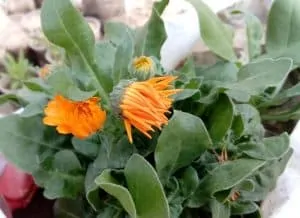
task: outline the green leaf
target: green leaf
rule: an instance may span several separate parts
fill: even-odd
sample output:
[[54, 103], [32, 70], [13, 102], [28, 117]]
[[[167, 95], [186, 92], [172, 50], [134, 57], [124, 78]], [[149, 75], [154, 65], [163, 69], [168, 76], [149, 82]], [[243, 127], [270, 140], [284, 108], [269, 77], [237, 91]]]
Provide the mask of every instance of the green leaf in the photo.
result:
[[139, 56], [143, 55], [148, 56], [152, 56], [156, 57], [160, 59], [160, 54], [161, 48], [167, 37], [164, 25], [164, 23], [160, 16], [161, 16], [164, 10], [168, 4], [170, 0], [161, 0], [163, 1], [156, 2], [154, 3], [149, 21], [141, 28], [137, 31], [136, 35], [135, 56]]
[[116, 48], [111, 42], [105, 41], [101, 41], [97, 43], [95, 49], [95, 57], [97, 66], [107, 75], [110, 77], [112, 77], [113, 73], [113, 69], [115, 61], [116, 49]]
[[265, 138], [263, 143], [245, 143], [238, 145], [238, 149], [240, 150], [247, 155], [251, 157], [256, 159], [267, 160], [271, 160], [278, 159], [285, 155], [289, 150], [289, 137], [286, 133], [282, 134], [283, 135], [273, 137]]
[[233, 121], [232, 126], [231, 128], [233, 132], [235, 137], [237, 138], [241, 137], [245, 129], [244, 124], [244, 123], [243, 119], [241, 115], [237, 115], [239, 116], [235, 116]]
[[233, 48], [233, 40], [231, 32], [228, 29], [221, 21], [214, 12], [212, 12], [210, 8], [201, 0], [188, 0], [195, 8], [198, 14], [199, 21], [200, 27], [201, 37], [206, 45], [215, 53], [221, 57], [227, 60], [234, 61], [237, 59]]
[[219, 62], [214, 65], [211, 66], [204, 69], [196, 69], [196, 75], [199, 77], [204, 77], [204, 80], [208, 80], [217, 81], [224, 83], [229, 83], [236, 82], [237, 80], [237, 76], [239, 69], [236, 64], [229, 62], [225, 62], [221, 61], [223, 62]]
[[254, 185], [255, 185], [253, 180], [249, 179], [247, 179], [243, 181], [234, 188], [237, 191], [242, 191], [240, 190], [246, 191], [250, 191], [248, 192], [254, 191]]
[[207, 199], [213, 196], [213, 194], [220, 191], [227, 190], [237, 185], [247, 178], [255, 174], [260, 168], [266, 164], [266, 162], [258, 160], [250, 159], [240, 159], [232, 161], [228, 161], [220, 165], [203, 178], [196, 191], [190, 200], [189, 205], [195, 207], [201, 203], [202, 205], [203, 197]]
[[15, 94], [1, 94], [0, 97], [0, 105], [10, 102], [21, 103], [21, 99]]
[[179, 71], [180, 73], [185, 75], [189, 78], [192, 78], [196, 76], [195, 67], [195, 65], [193, 57], [188, 57], [183, 66]]
[[284, 154], [285, 155], [280, 158], [275, 160], [267, 161], [267, 163], [252, 176], [250, 178], [254, 183], [254, 190], [246, 191], [248, 190], [241, 191], [240, 201], [253, 201], [258, 202], [264, 200], [269, 193], [276, 187], [276, 183], [279, 177], [285, 169], [288, 162], [293, 152], [291, 148], [290, 148], [288, 152]]
[[85, 181], [85, 185], [86, 197], [88, 201], [94, 210], [102, 209], [98, 207], [101, 205], [101, 201], [99, 197], [99, 187], [94, 183], [95, 178], [99, 176], [105, 169], [110, 168], [118, 168], [116, 169], [124, 168], [128, 160], [131, 156], [134, 150], [133, 145], [129, 143], [126, 136], [124, 136], [120, 139], [115, 142], [113, 136], [105, 135], [101, 135], [100, 140], [101, 138], [101, 145], [99, 149], [98, 155], [94, 162], [89, 165], [86, 175]]
[[24, 80], [24, 84], [29, 90], [37, 92], [43, 92], [47, 93], [48, 92], [50, 87], [46, 84], [44, 80], [40, 78], [31, 78], [29, 79], [25, 81]]
[[267, 27], [266, 46], [268, 53], [272, 53], [284, 50], [288, 51], [297, 45], [299, 41], [300, 33], [300, 16], [298, 12], [300, 9], [300, 2], [296, 0], [275, 0], [273, 4], [269, 13], [269, 17]]
[[256, 108], [248, 104], [238, 104], [234, 106], [238, 114], [240, 114], [243, 123], [244, 129], [243, 134], [246, 135], [251, 136], [251, 137], [260, 141], [264, 136], [265, 133], [264, 128], [261, 123], [261, 120], [259, 112]]
[[97, 91], [88, 91], [90, 92], [85, 91], [81, 91], [78, 87], [78, 86], [72, 78], [71, 75], [70, 69], [64, 67], [62, 68], [56, 69], [56, 70], [52, 72], [48, 78], [47, 82], [53, 89], [54, 93], [63, 95], [63, 96], [73, 100], [76, 101], [80, 101], [85, 100], [95, 95]]
[[188, 197], [192, 194], [193, 194], [197, 187], [199, 183], [199, 180], [197, 172], [194, 168], [190, 166], [182, 172], [181, 176], [180, 174], [179, 182], [183, 196], [187, 198]]
[[4, 154], [6, 158], [16, 165], [21, 169], [27, 172], [34, 172], [40, 168], [40, 162], [43, 158], [43, 154], [50, 152], [56, 152], [64, 143], [65, 137], [57, 134], [54, 128], [46, 127], [42, 122], [42, 118], [37, 116], [28, 118], [22, 118], [16, 115], [12, 115], [0, 119], [0, 139], [0, 152]]
[[44, 113], [44, 109], [47, 103], [47, 102], [46, 98], [44, 101], [42, 101], [34, 103], [28, 104], [24, 109], [20, 115], [22, 117], [30, 117], [43, 114]]
[[261, 47], [262, 39], [264, 32], [263, 26], [262, 25], [259, 19], [254, 15], [249, 13], [245, 13], [245, 19], [247, 27], [247, 37], [248, 51], [249, 59], [251, 60], [256, 57], [260, 55], [261, 55]]
[[188, 165], [197, 158], [208, 148], [212, 146], [212, 142], [207, 131], [206, 127], [201, 119], [191, 114], [178, 111], [174, 111], [173, 115], [167, 126], [163, 129], [159, 137], [157, 145], [155, 152], [155, 158], [156, 168], [159, 176], [163, 183], [167, 181], [172, 174], [177, 170]]
[[114, 59], [115, 61], [113, 67], [112, 75], [114, 83], [115, 84], [116, 84], [122, 79], [128, 78], [129, 74], [128, 70], [129, 66], [131, 63], [133, 58], [134, 48], [134, 35], [132, 31], [129, 27], [124, 24], [120, 23], [107, 23], [105, 27], [106, 32], [105, 37], [113, 42], [116, 46], [116, 50]]
[[53, 155], [48, 155], [48, 158], [46, 158], [45, 162], [41, 168], [33, 173], [34, 179], [40, 184], [44, 187], [44, 194], [48, 199], [67, 198], [71, 198], [76, 199], [82, 191], [83, 189], [84, 176], [82, 174], [82, 168], [80, 163], [76, 155], [72, 151], [68, 150], [62, 150]]
[[233, 103], [230, 98], [226, 95], [222, 93], [219, 97], [218, 101], [216, 103], [213, 107], [211, 112], [209, 116], [207, 126], [208, 126], [208, 130], [213, 141], [218, 142], [222, 140], [225, 136], [230, 128], [232, 124], [234, 116], [234, 107]]
[[178, 93], [179, 94], [174, 95], [174, 101], [179, 101], [187, 99], [192, 97], [197, 94], [199, 94], [199, 90], [195, 89], [183, 89], [183, 90]]
[[32, 91], [24, 87], [24, 88], [17, 90], [17, 94], [16, 94], [19, 99], [20, 99], [20, 103], [25, 102], [28, 104], [29, 103], [34, 103], [41, 104], [39, 103], [44, 101], [44, 100], [49, 98], [50, 97], [46, 94], [42, 92], [38, 92]]
[[135, 205], [133, 201], [132, 197], [127, 188], [124, 187], [119, 184], [111, 175], [111, 171], [109, 170], [104, 170], [101, 174], [101, 175], [96, 178], [95, 181], [96, 184], [108, 193], [117, 199], [121, 204], [126, 211], [132, 218], [136, 218], [137, 217]]
[[231, 207], [227, 204], [221, 203], [214, 199], [210, 201], [210, 207], [212, 214], [212, 218], [230, 218], [231, 213], [230, 208]]
[[231, 214], [234, 215], [242, 215], [251, 214], [258, 210], [259, 210], [259, 208], [257, 204], [253, 202], [249, 201], [250, 202], [237, 202], [231, 203]]
[[263, 94], [267, 88], [274, 88], [273, 92], [269, 94], [272, 98], [278, 93], [282, 87], [289, 73], [292, 68], [292, 60], [288, 58], [281, 58], [276, 60], [268, 59], [262, 60], [257, 62], [253, 62], [246, 65], [241, 68], [238, 74], [238, 81], [234, 83], [229, 85], [229, 84], [224, 87], [234, 91], [244, 93], [247, 95], [251, 96]]
[[99, 143], [101, 142], [99, 142], [97, 134], [87, 139], [82, 140], [75, 137], [72, 138], [72, 144], [75, 150], [80, 153], [88, 157], [94, 158], [97, 157], [98, 151], [100, 146]]
[[162, 186], [156, 173], [154, 168], [141, 156], [135, 153], [129, 160], [126, 166], [124, 171], [129, 190], [132, 196], [136, 206], [137, 214], [139, 218], [170, 218], [168, 203]]
[[42, 29], [49, 41], [65, 49], [73, 71], [76, 73], [80, 80], [87, 85], [92, 82], [94, 86], [99, 92], [104, 102], [108, 102], [108, 97], [105, 91], [110, 92], [112, 83], [110, 77], [98, 68], [95, 62], [95, 41], [93, 33], [89, 26], [81, 14], [77, 11], [69, 0], [46, 0], [43, 4], [41, 14]]
[[104, 170], [108, 168], [108, 163], [106, 152], [104, 147], [100, 147], [98, 155], [94, 162], [89, 165], [86, 173], [85, 180], [85, 185], [84, 183], [86, 196], [88, 202], [95, 211], [100, 210], [102, 202], [99, 196], [99, 187], [96, 185], [95, 180]]

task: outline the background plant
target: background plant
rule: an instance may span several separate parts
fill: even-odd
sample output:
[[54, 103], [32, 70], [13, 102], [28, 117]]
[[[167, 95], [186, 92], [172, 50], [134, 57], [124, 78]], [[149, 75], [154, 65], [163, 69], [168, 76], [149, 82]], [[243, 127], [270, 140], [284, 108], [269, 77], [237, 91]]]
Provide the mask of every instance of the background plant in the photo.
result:
[[24, 81], [28, 79], [34, 75], [34, 69], [33, 67], [25, 57], [23, 51], [21, 51], [16, 58], [12, 55], [11, 54], [7, 54], [5, 58], [3, 63], [5, 72], [1, 72], [3, 78], [3, 76], [8, 76], [10, 81], [8, 89], [17, 89], [22, 87]]

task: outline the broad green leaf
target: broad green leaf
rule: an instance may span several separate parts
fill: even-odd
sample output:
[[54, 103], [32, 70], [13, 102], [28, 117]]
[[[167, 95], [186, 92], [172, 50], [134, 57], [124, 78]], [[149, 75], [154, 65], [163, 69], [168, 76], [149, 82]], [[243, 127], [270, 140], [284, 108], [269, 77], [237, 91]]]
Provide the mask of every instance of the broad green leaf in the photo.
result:
[[235, 187], [236, 191], [242, 191], [240, 190], [246, 191], [250, 191], [248, 192], [254, 191], [254, 185], [255, 185], [253, 180], [249, 179], [245, 179], [247, 180], [244, 180], [239, 184]]
[[188, 197], [192, 194], [193, 194], [197, 187], [199, 183], [199, 180], [197, 172], [192, 166], [189, 167], [183, 171], [184, 172], [180, 175], [179, 182], [182, 193], [184, 197]]
[[251, 60], [256, 57], [260, 55], [261, 55], [262, 50], [261, 49], [262, 40], [264, 31], [263, 27], [259, 19], [254, 15], [249, 13], [245, 13], [245, 19], [247, 27], [247, 34], [248, 54], [250, 60]]
[[94, 158], [97, 157], [98, 151], [100, 146], [100, 142], [98, 139], [98, 138], [97, 134], [87, 139], [82, 140], [75, 137], [72, 138], [72, 144], [75, 150], [80, 153], [88, 157]]
[[118, 200], [129, 215], [133, 218], [137, 218], [136, 209], [132, 197], [127, 188], [124, 187], [119, 184], [111, 175], [111, 171], [109, 170], [105, 170], [101, 173], [102, 174], [95, 179], [95, 183], [101, 188], [114, 197]]
[[55, 94], [60, 94], [66, 97], [75, 101], [79, 101], [88, 99], [96, 94], [96, 91], [88, 91], [90, 92], [85, 91], [81, 91], [78, 87], [78, 86], [75, 82], [71, 76], [70, 71], [71, 70], [66, 67], [61, 68], [57, 69], [51, 73], [47, 80], [48, 84], [50, 84]]
[[166, 182], [173, 173], [177, 170], [181, 168], [189, 165], [197, 158], [208, 148], [212, 147], [212, 142], [203, 121], [199, 118], [191, 114], [178, 111], [174, 111], [174, 113], [168, 124], [162, 131], [159, 137], [157, 145], [155, 152], [155, 158], [156, 168], [159, 175], [163, 182]]
[[131, 194], [135, 203], [137, 212], [137, 217], [142, 218], [170, 218], [168, 203], [162, 186], [156, 173], [154, 168], [141, 156], [135, 153], [129, 160], [126, 166], [124, 171], [128, 187]]
[[20, 115], [22, 117], [30, 117], [43, 114], [44, 113], [44, 109], [46, 105], [47, 101], [46, 99], [43, 101], [42, 101], [34, 103], [28, 104], [24, 109]]
[[266, 47], [268, 53], [275, 53], [281, 50], [287, 50], [287, 51], [298, 44], [300, 35], [300, 15], [298, 12], [300, 9], [300, 2], [296, 0], [275, 0], [273, 4], [269, 13], [269, 17], [267, 27], [267, 32]]
[[115, 168], [119, 169], [120, 168], [124, 168], [128, 160], [135, 151], [135, 149], [133, 145], [129, 143], [127, 136], [122, 136], [117, 142], [109, 144], [110, 145], [106, 146], [106, 150], [108, 158], [108, 167], [111, 168]]
[[108, 162], [106, 153], [105, 148], [101, 146], [97, 157], [94, 161], [94, 162], [89, 165], [86, 173], [85, 180], [85, 185], [84, 183], [86, 196], [88, 202], [94, 210], [100, 210], [102, 202], [99, 196], [99, 187], [96, 185], [95, 180], [104, 170], [108, 168]]
[[108, 32], [106, 34], [106, 38], [112, 41], [116, 46], [116, 50], [114, 60], [113, 70], [112, 75], [114, 83], [116, 84], [122, 79], [128, 78], [129, 76], [128, 70], [129, 66], [131, 63], [133, 58], [134, 48], [134, 35], [132, 31], [129, 27], [124, 24], [120, 23], [108, 23], [105, 28]]
[[247, 135], [257, 140], [254, 141], [260, 140], [259, 141], [263, 138], [265, 133], [264, 128], [261, 123], [261, 120], [259, 112], [256, 108], [248, 104], [238, 104], [234, 106], [238, 114], [240, 114], [241, 118], [243, 122], [244, 130], [243, 134], [246, 135]]
[[83, 190], [84, 177], [82, 173], [82, 168], [80, 163], [76, 155], [72, 151], [68, 150], [61, 150], [54, 155], [50, 156], [46, 159], [40, 169], [34, 172], [33, 173], [34, 178], [44, 189], [44, 194], [48, 199], [67, 198], [71, 198], [76, 199]]
[[283, 85], [289, 73], [292, 68], [292, 60], [288, 58], [282, 58], [275, 60], [271, 59], [267, 59], [256, 62], [249, 63], [241, 68], [238, 74], [238, 81], [234, 83], [224, 86], [230, 90], [238, 92], [244, 93], [250, 96], [259, 95], [263, 94], [267, 88], [273, 88], [274, 90], [269, 95], [273, 97], [279, 92]]
[[21, 103], [20, 98], [15, 94], [1, 94], [0, 97], [0, 105], [10, 102]]
[[38, 104], [46, 99], [50, 98], [49, 97], [48, 95], [42, 92], [38, 92], [32, 91], [25, 87], [17, 91], [16, 95], [20, 101], [20, 104], [29, 103], [36, 103]]
[[180, 70], [179, 68], [179, 72], [185, 75], [189, 78], [192, 78], [196, 76], [195, 67], [195, 65], [193, 57], [188, 57], [183, 66]]
[[184, 85], [185, 88], [188, 89], [198, 89], [200, 88], [202, 84], [203, 78], [199, 77], [193, 77], [189, 79]]
[[27, 118], [22, 118], [16, 115], [12, 115], [0, 119], [0, 138], [2, 139], [0, 142], [0, 152], [4, 154], [6, 158], [16, 165], [21, 169], [27, 172], [34, 172], [40, 168], [40, 162], [43, 158], [43, 154], [49, 152], [55, 152], [64, 145], [65, 137], [57, 134], [55, 129], [45, 126], [42, 122], [42, 118], [38, 116]]
[[86, 175], [85, 180], [85, 187], [86, 197], [88, 201], [94, 210], [100, 209], [99, 206], [101, 204], [101, 200], [99, 198], [99, 188], [94, 181], [105, 169], [110, 168], [118, 168], [116, 169], [124, 168], [128, 160], [131, 156], [134, 150], [133, 145], [129, 143], [125, 135], [120, 139], [116, 141], [113, 141], [113, 137], [108, 135], [101, 135], [100, 139], [101, 143], [99, 150], [98, 155], [94, 162], [89, 165]]
[[210, 207], [212, 214], [212, 218], [230, 218], [231, 213], [230, 208], [230, 206], [225, 202], [226, 203], [221, 203], [214, 199], [210, 201]]
[[195, 89], [184, 89], [181, 91], [173, 97], [175, 102], [177, 101], [181, 101], [192, 97], [197, 94], [200, 94], [199, 90]]
[[236, 82], [237, 80], [237, 75], [239, 70], [236, 64], [229, 62], [219, 62], [214, 65], [211, 66], [204, 69], [196, 69], [196, 75], [199, 77], [203, 77], [205, 81], [206, 80], [219, 81], [223, 83], [229, 83]]
[[40, 78], [31, 78], [29, 79], [25, 81], [24, 80], [24, 84], [29, 90], [37, 92], [43, 92], [48, 93], [50, 87], [46, 84], [44, 80]]
[[230, 89], [224, 92], [231, 98], [236, 101], [240, 103], [248, 103], [250, 101], [251, 97], [251, 95], [249, 95], [246, 91], [242, 91], [237, 89]]
[[107, 75], [109, 75], [111, 78], [113, 74], [113, 69], [115, 61], [116, 49], [116, 48], [111, 42], [107, 41], [101, 41], [97, 43], [95, 49], [95, 57], [97, 66]]
[[222, 141], [223, 137], [224, 138], [228, 131], [231, 127], [233, 121], [234, 115], [234, 105], [230, 98], [226, 95], [222, 93], [219, 97], [218, 101], [216, 103], [213, 107], [209, 116], [207, 125], [209, 133], [213, 141], [218, 142]]
[[252, 176], [250, 178], [254, 183], [254, 190], [248, 191], [247, 190], [241, 191], [241, 201], [253, 201], [258, 202], [264, 200], [269, 193], [276, 187], [276, 183], [279, 177], [286, 167], [287, 164], [293, 152], [291, 148], [290, 148], [288, 152], [284, 154], [284, 156], [276, 160], [268, 161], [267, 162], [263, 167]]
[[149, 20], [144, 26], [137, 30], [136, 36], [135, 55], [135, 56], [139, 56], [143, 55], [148, 56], [152, 56], [156, 57], [160, 59], [160, 54], [161, 48], [167, 37], [164, 25], [164, 23], [160, 16], [161, 16], [164, 10], [168, 4], [170, 0], [161, 0], [163, 1], [155, 2], [152, 9], [152, 11], [151, 16]]
[[231, 214], [234, 215], [242, 215], [251, 214], [258, 210], [259, 210], [259, 208], [257, 204], [253, 202], [249, 201], [250, 202], [237, 202], [231, 203]]
[[215, 193], [220, 191], [227, 190], [237, 185], [247, 178], [254, 175], [259, 169], [267, 163], [259, 160], [249, 159], [239, 159], [232, 161], [228, 161], [223, 164], [221, 164], [207, 175], [203, 179], [200, 183], [196, 191], [190, 200], [189, 205], [195, 207], [201, 203], [202, 205], [203, 197], [209, 199]]
[[245, 129], [244, 124], [244, 123], [243, 119], [241, 115], [236, 115], [238, 116], [235, 116], [233, 121], [232, 126], [231, 128], [233, 132], [235, 137], [237, 138], [241, 137]]
[[263, 143], [245, 143], [238, 145], [238, 149], [240, 150], [247, 155], [251, 157], [256, 159], [267, 160], [271, 160], [278, 159], [285, 155], [289, 150], [289, 137], [285, 132], [283, 135], [266, 138], [264, 139]]
[[74, 7], [69, 0], [46, 0], [43, 4], [41, 14], [42, 29], [49, 41], [65, 49], [69, 61], [73, 72], [75, 73], [79, 79], [87, 85], [92, 83], [99, 92], [104, 102], [108, 102], [108, 97], [105, 91], [110, 91], [112, 83], [110, 77], [98, 67], [95, 61], [95, 41], [93, 33], [89, 26], [82, 16]]
[[214, 12], [212, 12], [210, 8], [201, 0], [188, 0], [195, 8], [198, 14], [199, 22], [200, 26], [199, 27], [201, 34], [201, 36], [205, 44], [215, 53], [221, 57], [225, 59], [230, 61], [234, 61], [237, 59], [233, 48], [233, 40], [231, 32], [228, 29], [221, 21]]

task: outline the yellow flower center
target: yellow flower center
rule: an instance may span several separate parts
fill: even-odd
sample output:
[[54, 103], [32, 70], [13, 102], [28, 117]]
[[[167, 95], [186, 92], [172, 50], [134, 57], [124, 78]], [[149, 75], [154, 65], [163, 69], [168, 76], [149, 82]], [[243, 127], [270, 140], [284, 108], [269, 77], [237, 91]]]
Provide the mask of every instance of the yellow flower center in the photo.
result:
[[135, 69], [135, 70], [144, 72], [148, 72], [152, 70], [153, 66], [153, 62], [151, 58], [150, 57], [142, 56], [140, 57], [138, 57], [133, 60], [133, 65]]

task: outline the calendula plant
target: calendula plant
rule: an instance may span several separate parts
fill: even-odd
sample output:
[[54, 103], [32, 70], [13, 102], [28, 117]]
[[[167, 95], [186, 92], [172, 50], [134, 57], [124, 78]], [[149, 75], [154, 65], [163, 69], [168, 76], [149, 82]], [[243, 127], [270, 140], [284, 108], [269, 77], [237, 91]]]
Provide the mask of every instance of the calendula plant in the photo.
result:
[[[24, 83], [27, 89], [15, 98], [23, 100], [25, 108], [22, 114], [8, 116], [0, 120], [0, 151], [11, 161], [24, 170], [32, 174], [37, 184], [44, 189], [45, 198], [56, 199], [54, 208], [56, 217], [125, 218], [176, 218], [209, 217], [218, 218], [241, 217], [261, 217], [260, 204], [274, 187], [279, 176], [283, 171], [292, 153], [287, 132], [274, 136], [266, 135], [261, 113], [265, 116], [271, 108], [277, 105], [278, 98], [283, 100], [297, 95], [297, 86], [287, 90], [283, 84], [293, 67], [297, 65], [297, 59], [287, 52], [296, 47], [276, 48], [278, 40], [282, 45], [278, 27], [271, 20], [296, 25], [299, 20], [291, 22], [285, 20], [291, 17], [280, 13], [287, 4], [299, 5], [297, 0], [275, 0], [268, 27], [268, 51], [263, 55], [260, 50], [261, 32], [263, 28], [256, 28], [259, 23], [254, 17], [247, 14], [248, 30], [248, 47], [250, 62], [242, 64], [238, 59], [232, 45], [232, 33], [201, 0], [188, 0], [198, 12], [202, 39], [219, 58], [218, 63], [209, 67], [197, 66], [190, 57], [181, 69], [166, 72], [160, 64], [160, 50], [166, 38], [166, 33], [160, 16], [168, 4], [168, 0], [163, 0], [154, 4], [151, 17], [143, 27], [135, 30], [121, 23], [108, 23], [105, 27], [105, 40], [96, 43], [88, 25], [68, 0], [44, 0], [41, 16], [43, 30], [48, 40], [64, 49], [67, 57], [63, 65], [51, 66], [41, 78], [30, 79]], [[291, 34], [298, 34], [293, 28], [289, 28]], [[289, 40], [293, 37], [282, 37]]]

